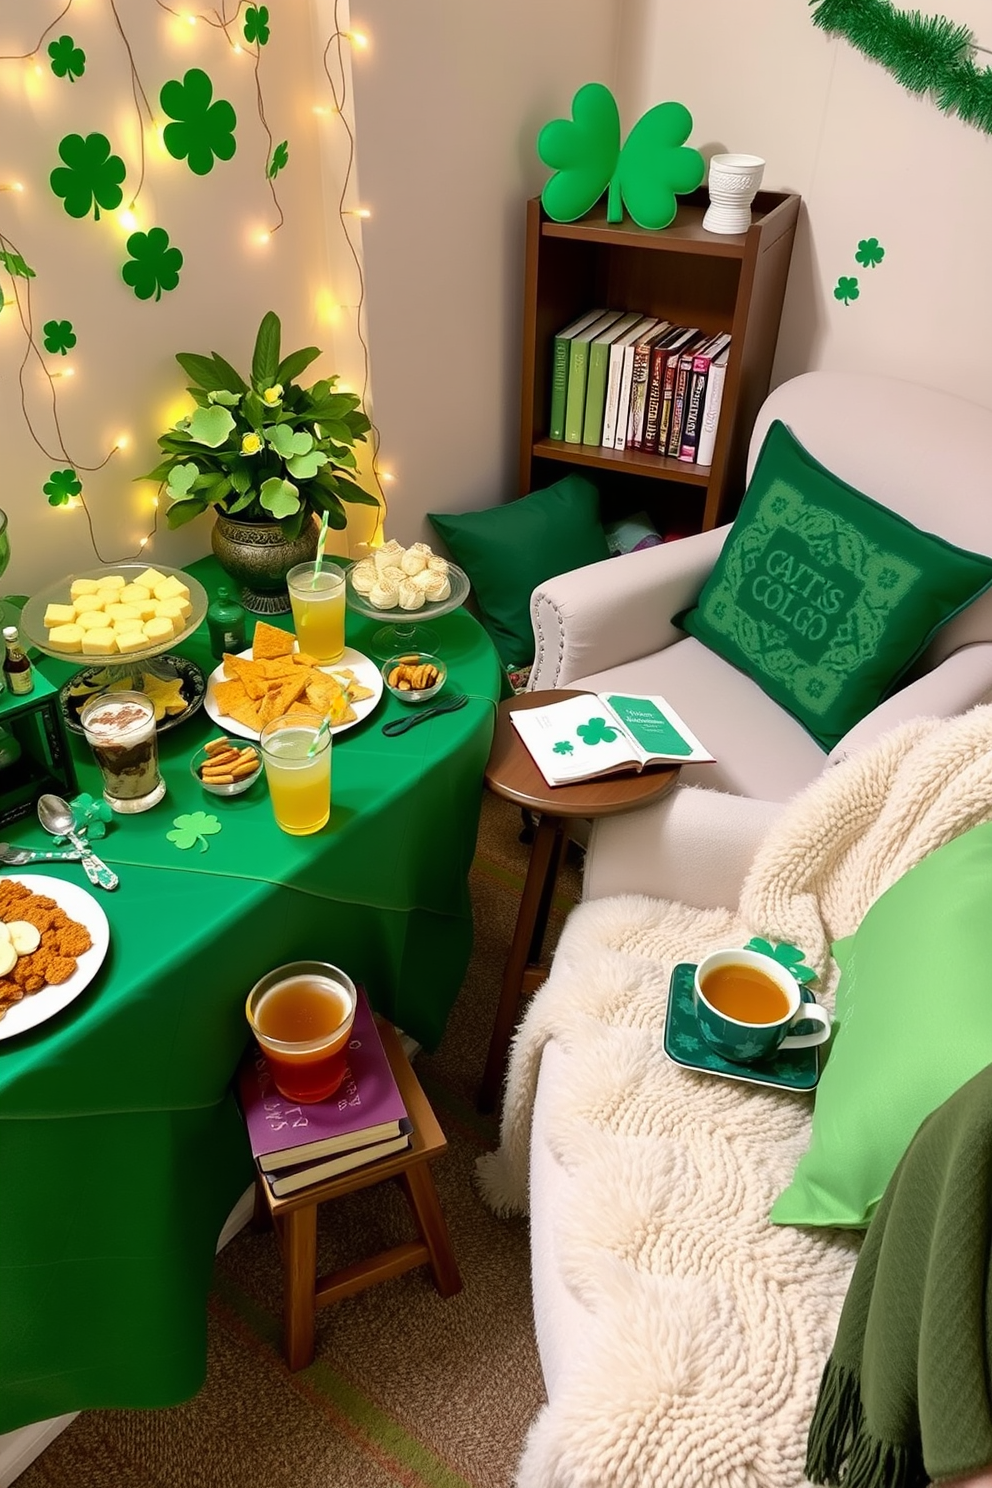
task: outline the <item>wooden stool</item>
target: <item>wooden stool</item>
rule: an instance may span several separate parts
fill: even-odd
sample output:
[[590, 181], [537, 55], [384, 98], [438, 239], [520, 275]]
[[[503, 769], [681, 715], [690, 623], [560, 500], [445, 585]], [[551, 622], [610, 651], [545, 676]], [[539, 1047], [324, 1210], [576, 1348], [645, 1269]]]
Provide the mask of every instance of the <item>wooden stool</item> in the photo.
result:
[[[377, 1018], [380, 1036], [413, 1128], [410, 1148], [282, 1197], [274, 1197], [261, 1173], [256, 1178], [255, 1221], [271, 1219], [281, 1249], [284, 1272], [284, 1350], [290, 1370], [299, 1370], [312, 1362], [314, 1351], [315, 1311], [320, 1308], [422, 1265], [430, 1265], [435, 1285], [442, 1298], [456, 1294], [463, 1286], [429, 1164], [446, 1150], [446, 1139], [404, 1053], [394, 1027]], [[316, 1274], [317, 1205], [393, 1178], [400, 1181], [421, 1237], [319, 1278]]]

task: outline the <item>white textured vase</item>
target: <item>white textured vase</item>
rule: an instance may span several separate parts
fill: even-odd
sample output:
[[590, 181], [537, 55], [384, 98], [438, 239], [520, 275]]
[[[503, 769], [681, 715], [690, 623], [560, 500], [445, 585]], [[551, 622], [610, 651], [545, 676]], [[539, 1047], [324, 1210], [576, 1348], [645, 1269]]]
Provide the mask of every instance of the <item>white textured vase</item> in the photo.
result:
[[714, 155], [710, 161], [708, 179], [709, 205], [701, 226], [711, 233], [732, 234], [746, 232], [750, 225], [752, 201], [761, 183], [765, 161], [754, 155], [727, 153]]

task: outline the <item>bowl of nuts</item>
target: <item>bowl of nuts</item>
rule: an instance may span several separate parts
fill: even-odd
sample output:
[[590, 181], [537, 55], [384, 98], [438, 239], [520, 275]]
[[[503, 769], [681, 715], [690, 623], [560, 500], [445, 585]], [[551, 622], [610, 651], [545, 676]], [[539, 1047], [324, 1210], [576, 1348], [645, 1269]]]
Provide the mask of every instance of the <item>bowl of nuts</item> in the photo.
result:
[[190, 763], [191, 773], [199, 780], [205, 791], [218, 796], [236, 796], [251, 787], [261, 771], [261, 757], [253, 746], [242, 747], [223, 736], [209, 741], [197, 751]]
[[447, 673], [445, 663], [438, 657], [425, 652], [407, 652], [392, 657], [384, 663], [381, 669], [385, 684], [390, 694], [407, 704], [418, 704], [437, 697], [443, 687]]

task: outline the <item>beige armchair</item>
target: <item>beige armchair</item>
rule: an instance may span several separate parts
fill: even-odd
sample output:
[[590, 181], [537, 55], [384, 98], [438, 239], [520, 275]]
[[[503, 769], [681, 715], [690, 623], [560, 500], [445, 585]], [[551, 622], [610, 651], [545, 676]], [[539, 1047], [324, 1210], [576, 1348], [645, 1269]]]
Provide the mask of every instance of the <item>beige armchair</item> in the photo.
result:
[[[716, 756], [718, 764], [686, 767], [677, 790], [655, 807], [593, 825], [583, 891], [587, 899], [638, 891], [707, 908], [736, 903], [738, 886], [758, 844], [783, 804], [832, 762], [913, 716], [948, 716], [963, 711], [992, 694], [992, 590], [981, 597], [942, 628], [901, 686], [855, 726], [829, 754], [786, 712], [743, 673], [676, 627], [670, 618], [694, 602], [730, 530], [725, 527], [550, 578], [533, 592], [531, 604], [537, 651], [529, 688], [617, 688], [665, 695]], [[917, 525], [963, 547], [992, 556], [992, 410], [942, 392], [890, 378], [814, 371], [782, 384], [765, 401], [753, 430], [748, 465], [749, 476], [770, 422], [779, 418], [820, 463], [847, 482]]]

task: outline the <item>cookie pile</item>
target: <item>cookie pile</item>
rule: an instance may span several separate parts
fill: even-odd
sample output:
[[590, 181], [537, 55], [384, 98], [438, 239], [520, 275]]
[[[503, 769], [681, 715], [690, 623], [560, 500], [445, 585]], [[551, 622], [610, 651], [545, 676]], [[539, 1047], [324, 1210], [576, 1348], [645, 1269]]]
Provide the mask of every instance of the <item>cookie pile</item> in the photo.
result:
[[91, 937], [86, 927], [71, 919], [51, 896], [37, 894], [15, 880], [1, 879], [0, 887], [0, 1020], [13, 1004], [49, 985], [58, 985], [68, 980], [76, 970], [78, 957], [91, 947]]
[[407, 549], [393, 540], [375, 550], [373, 557], [360, 560], [350, 571], [352, 587], [377, 609], [400, 609], [412, 611], [422, 608], [426, 602], [441, 602], [451, 595], [448, 560], [433, 553], [429, 545], [417, 542]]

